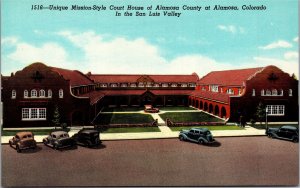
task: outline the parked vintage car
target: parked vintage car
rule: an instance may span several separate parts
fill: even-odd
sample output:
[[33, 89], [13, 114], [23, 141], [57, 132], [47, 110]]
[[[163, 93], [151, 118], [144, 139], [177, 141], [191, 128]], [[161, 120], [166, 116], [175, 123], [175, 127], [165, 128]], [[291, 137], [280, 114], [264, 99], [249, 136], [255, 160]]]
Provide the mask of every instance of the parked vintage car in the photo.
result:
[[34, 136], [32, 132], [18, 132], [13, 138], [9, 140], [9, 145], [17, 150], [17, 152], [21, 152], [22, 150], [29, 149], [33, 148], [34, 150], [37, 146], [35, 139], [34, 141]]
[[210, 131], [206, 128], [192, 128], [188, 130], [184, 130], [180, 131], [179, 135], [179, 139], [182, 141], [188, 140], [189, 141], [196, 142], [200, 144], [206, 144], [215, 142], [215, 138], [214, 140], [213, 136]]
[[278, 128], [267, 128], [266, 130], [266, 134], [268, 137], [275, 138], [283, 139], [288, 140], [295, 142], [299, 142], [299, 131], [297, 127], [286, 125], [285, 125]]
[[79, 145], [90, 147], [97, 146], [99, 146], [101, 143], [99, 134], [101, 133], [99, 131], [92, 129], [94, 130], [88, 129], [82, 129], [77, 133], [72, 136], [72, 137], [76, 142]]
[[145, 105], [145, 107], [144, 112], [151, 113], [158, 113], [159, 111], [159, 109], [157, 108], [155, 108], [151, 105]]
[[76, 143], [73, 138], [69, 137], [69, 134], [67, 132], [63, 131], [53, 131], [55, 132], [51, 132], [50, 135], [43, 139], [43, 143], [48, 146], [55, 148], [53, 149], [58, 149], [68, 147], [77, 147]]

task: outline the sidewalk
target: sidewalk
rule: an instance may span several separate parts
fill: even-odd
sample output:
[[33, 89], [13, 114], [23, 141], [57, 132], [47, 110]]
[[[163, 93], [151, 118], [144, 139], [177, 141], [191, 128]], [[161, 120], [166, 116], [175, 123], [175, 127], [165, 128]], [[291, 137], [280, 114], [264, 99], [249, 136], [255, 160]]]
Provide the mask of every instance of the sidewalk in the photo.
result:
[[[180, 131], [172, 131], [169, 127], [165, 126], [158, 126], [161, 132], [153, 132], [131, 133], [101, 133], [100, 136], [101, 140], [105, 141], [106, 140], [122, 140], [141, 139], [147, 139], [174, 138], [178, 138], [179, 132]], [[249, 136], [261, 136], [265, 135], [265, 131], [264, 129], [260, 130], [246, 125], [245, 129], [241, 130], [219, 130], [211, 131], [214, 137], [230, 137]], [[71, 136], [78, 132], [81, 128], [82, 127], [74, 127], [70, 130], [69, 135]], [[8, 143], [9, 139], [13, 137], [11, 136], [2, 136], [1, 139], [1, 143], [4, 144]], [[46, 137], [48, 135], [35, 135], [35, 140], [38, 142], [42, 142], [42, 139]]]

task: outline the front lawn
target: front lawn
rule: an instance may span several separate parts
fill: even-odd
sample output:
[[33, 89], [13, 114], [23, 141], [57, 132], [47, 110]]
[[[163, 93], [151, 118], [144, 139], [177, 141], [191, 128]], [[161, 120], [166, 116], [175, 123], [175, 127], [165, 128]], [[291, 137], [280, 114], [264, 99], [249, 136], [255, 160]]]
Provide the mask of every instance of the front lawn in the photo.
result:
[[220, 119], [202, 112], [166, 112], [168, 113], [160, 114], [159, 114], [162, 119], [165, 120], [168, 118], [173, 122], [224, 122], [224, 121]]
[[[16, 136], [14, 135], [18, 132], [28, 131], [31, 132], [35, 135], [48, 135], [52, 132], [55, 131], [59, 131], [63, 129], [35, 129], [33, 130], [1, 130], [1, 135], [4, 136]], [[67, 129], [63, 131], [67, 131], [68, 133], [69, 129]]]
[[206, 128], [210, 130], [243, 130], [243, 128], [236, 126], [221, 125], [219, 126], [198, 126], [192, 127], [194, 126], [177, 127], [168, 127], [173, 131], [181, 131], [183, 129], [198, 128]]
[[97, 118], [94, 123], [100, 125], [119, 124], [133, 124], [150, 123], [154, 121], [154, 120], [151, 115], [147, 114], [146, 114], [126, 113], [122, 114], [106, 113], [104, 114], [100, 114]]
[[133, 127], [129, 128], [110, 128], [106, 130], [100, 132], [105, 133], [130, 133], [147, 132], [160, 132], [159, 128], [157, 127]]

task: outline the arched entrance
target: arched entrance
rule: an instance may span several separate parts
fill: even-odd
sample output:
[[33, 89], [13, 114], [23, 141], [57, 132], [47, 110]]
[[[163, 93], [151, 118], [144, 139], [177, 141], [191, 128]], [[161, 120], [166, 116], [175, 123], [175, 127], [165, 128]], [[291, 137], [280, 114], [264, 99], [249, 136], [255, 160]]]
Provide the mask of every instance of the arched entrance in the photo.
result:
[[198, 108], [199, 108], [199, 102], [200, 101], [196, 100], [196, 104], [195, 107]]
[[204, 111], [207, 111], [208, 109], [208, 105], [206, 101], [204, 104]]
[[213, 106], [210, 102], [209, 107], [209, 113], [213, 113]]
[[200, 109], [203, 109], [203, 103], [204, 102], [200, 101]]
[[226, 110], [223, 106], [221, 109], [221, 118], [226, 118], [227, 114], [226, 115]]
[[215, 115], [219, 116], [219, 106], [217, 104], [215, 107], [215, 112], [214, 113]]

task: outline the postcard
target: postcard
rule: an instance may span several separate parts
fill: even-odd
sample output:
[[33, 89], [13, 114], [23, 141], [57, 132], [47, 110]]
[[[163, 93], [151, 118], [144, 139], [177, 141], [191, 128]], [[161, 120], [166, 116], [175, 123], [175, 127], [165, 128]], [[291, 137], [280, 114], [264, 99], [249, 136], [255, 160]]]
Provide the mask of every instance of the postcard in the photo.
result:
[[294, 0], [106, 0], [1, 0], [1, 127], [1, 185], [5, 187], [19, 186], [176, 186], [299, 186], [299, 36], [299, 1]]

